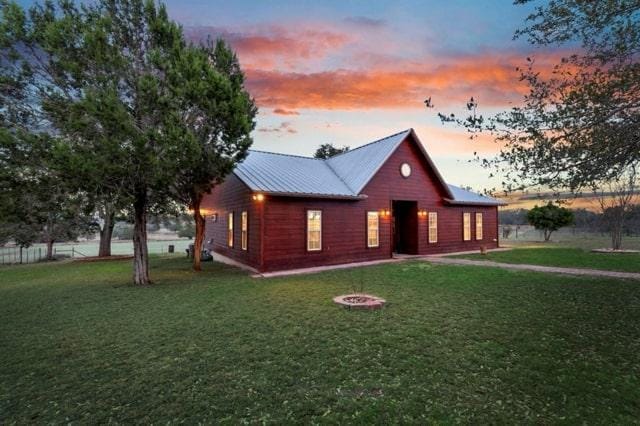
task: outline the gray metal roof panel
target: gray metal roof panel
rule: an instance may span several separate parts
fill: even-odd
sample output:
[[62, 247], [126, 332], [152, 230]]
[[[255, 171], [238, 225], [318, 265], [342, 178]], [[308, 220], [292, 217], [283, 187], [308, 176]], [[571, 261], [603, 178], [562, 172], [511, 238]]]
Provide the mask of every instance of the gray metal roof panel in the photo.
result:
[[326, 161], [329, 166], [355, 194], [359, 194], [379, 169], [405, 138], [410, 134], [411, 130], [409, 129], [359, 147], [354, 149], [327, 159]]
[[506, 204], [502, 201], [494, 198], [469, 191], [454, 185], [448, 184], [449, 189], [453, 196], [453, 199], [448, 201], [462, 204], [466, 203], [473, 204], [498, 205]]
[[243, 162], [238, 165], [234, 171], [237, 176], [254, 191], [277, 193], [308, 194], [347, 196], [356, 196], [327, 165], [325, 161], [312, 158], [250, 150], [248, 155]]

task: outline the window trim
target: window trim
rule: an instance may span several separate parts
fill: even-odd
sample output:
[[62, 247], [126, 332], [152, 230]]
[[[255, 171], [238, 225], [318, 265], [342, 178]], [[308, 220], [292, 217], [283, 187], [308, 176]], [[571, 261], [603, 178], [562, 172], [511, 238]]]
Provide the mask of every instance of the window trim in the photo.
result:
[[[428, 243], [430, 244], [434, 244], [438, 243], [438, 212], [429, 212], [428, 215], [428, 228], [427, 226], [428, 232]], [[436, 218], [435, 219], [435, 225], [434, 230], [435, 230], [434, 234], [436, 235], [432, 235], [432, 217]], [[432, 236], [434, 237], [433, 239]]]
[[[475, 236], [477, 241], [479, 241], [483, 240], [483, 213], [481, 212], [476, 212], [475, 215]], [[480, 220], [477, 219], [479, 218]], [[477, 232], [480, 231], [479, 233]]]
[[234, 247], [234, 213], [235, 212], [231, 211], [227, 214], [227, 245], [230, 249]]
[[[366, 248], [380, 248], [380, 216], [379, 211], [375, 210], [370, 210], [365, 212], [365, 226]], [[376, 218], [376, 245], [370, 245], [369, 230], [369, 215], [374, 214]]]
[[[305, 226], [306, 252], [313, 253], [322, 252], [323, 246], [323, 209], [305, 209]], [[320, 219], [319, 242], [319, 248], [309, 248], [310, 239], [309, 236], [309, 212], [320, 212]]]
[[[471, 213], [469, 212], [463, 212], [463, 218], [462, 222], [463, 228], [463, 241], [471, 241], [472, 239], [472, 232], [471, 217]], [[467, 229], [466, 218], [468, 218], [468, 236], [466, 231]]]
[[241, 248], [244, 252], [248, 250], [248, 210], [247, 212], [246, 210], [241, 212]]

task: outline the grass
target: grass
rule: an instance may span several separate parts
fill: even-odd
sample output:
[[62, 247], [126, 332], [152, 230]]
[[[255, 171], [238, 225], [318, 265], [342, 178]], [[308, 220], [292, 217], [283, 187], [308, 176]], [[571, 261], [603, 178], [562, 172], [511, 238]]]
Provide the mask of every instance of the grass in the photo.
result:
[[485, 255], [477, 254], [470, 254], [455, 256], [468, 259], [520, 264], [529, 264], [560, 267], [597, 269], [630, 272], [640, 272], [640, 253], [597, 253], [579, 248], [561, 247], [556, 246], [546, 247], [537, 247], [529, 247], [515, 248], [509, 251], [491, 252]]
[[[501, 238], [501, 244], [513, 246], [545, 246], [570, 247], [581, 248], [587, 250], [599, 248], [607, 248], [611, 247], [611, 239], [609, 235], [605, 233], [588, 232], [576, 231], [571, 228], [563, 228], [553, 233], [550, 242], [544, 242], [542, 233], [528, 226], [520, 230], [518, 238], [515, 238], [515, 231], [511, 233], [510, 238], [506, 239]], [[625, 236], [623, 238], [623, 249], [640, 249], [640, 236]]]
[[[640, 287], [637, 282], [521, 273], [490, 268], [439, 266], [413, 262], [266, 280], [253, 279], [231, 267], [208, 263], [201, 274], [192, 273], [184, 258], [154, 258], [151, 266], [156, 285], [141, 289], [127, 285], [131, 274], [129, 262], [37, 264], [2, 268], [0, 277], [0, 424], [49, 423], [164, 423], [173, 422], [198, 423], [428, 423], [631, 423], [640, 418]], [[380, 311], [360, 312], [337, 308], [330, 299], [363, 284], [366, 291], [388, 299], [390, 306]]]

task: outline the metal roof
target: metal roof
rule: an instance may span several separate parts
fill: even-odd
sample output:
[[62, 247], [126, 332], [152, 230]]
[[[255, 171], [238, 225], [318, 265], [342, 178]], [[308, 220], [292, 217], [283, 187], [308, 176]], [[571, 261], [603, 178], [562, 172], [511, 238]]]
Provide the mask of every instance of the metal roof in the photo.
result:
[[368, 183], [401, 143], [410, 135], [414, 137], [425, 158], [449, 197], [446, 201], [455, 204], [472, 204], [495, 205], [503, 204], [501, 201], [474, 193], [455, 186], [446, 184], [412, 129], [408, 129], [325, 160], [299, 156], [251, 150], [243, 162], [237, 165], [233, 172], [253, 191], [277, 195], [359, 199], [367, 196], [360, 193]]
[[251, 190], [258, 192], [285, 194], [337, 196], [339, 197], [356, 198], [357, 196], [333, 171], [324, 160], [304, 157], [250, 150], [245, 160], [237, 166], [234, 172]]
[[447, 199], [448, 202], [452, 204], [456, 204], [489, 205], [502, 205], [507, 204], [502, 201], [488, 196], [469, 191], [454, 185], [448, 184], [449, 189], [452, 193], [453, 197], [452, 199]]
[[363, 190], [365, 186], [406, 137], [410, 134], [411, 130], [409, 129], [367, 144], [346, 152], [327, 159], [326, 162], [329, 166], [344, 182], [354, 193], [358, 194]]

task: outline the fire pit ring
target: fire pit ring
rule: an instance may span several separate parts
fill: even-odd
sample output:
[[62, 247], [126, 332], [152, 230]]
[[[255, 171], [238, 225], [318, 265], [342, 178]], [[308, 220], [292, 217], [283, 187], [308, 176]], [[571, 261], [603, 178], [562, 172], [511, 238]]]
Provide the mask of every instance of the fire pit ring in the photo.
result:
[[379, 309], [383, 307], [386, 302], [386, 300], [376, 296], [365, 294], [353, 293], [355, 294], [350, 294], [338, 296], [333, 298], [334, 303], [345, 307], [351, 309]]

